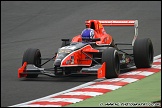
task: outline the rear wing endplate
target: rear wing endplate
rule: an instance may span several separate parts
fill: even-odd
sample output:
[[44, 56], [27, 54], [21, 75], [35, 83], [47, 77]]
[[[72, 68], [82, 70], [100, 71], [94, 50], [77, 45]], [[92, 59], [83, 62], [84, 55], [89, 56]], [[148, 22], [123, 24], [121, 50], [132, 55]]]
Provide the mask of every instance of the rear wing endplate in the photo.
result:
[[[135, 32], [134, 37], [132, 42], [132, 46], [134, 46], [134, 43], [138, 35], [138, 20], [97, 20], [104, 26], [134, 26], [135, 30]], [[85, 20], [85, 24], [88, 25], [89, 25], [89, 24], [91, 20], [87, 20], [86, 22]]]

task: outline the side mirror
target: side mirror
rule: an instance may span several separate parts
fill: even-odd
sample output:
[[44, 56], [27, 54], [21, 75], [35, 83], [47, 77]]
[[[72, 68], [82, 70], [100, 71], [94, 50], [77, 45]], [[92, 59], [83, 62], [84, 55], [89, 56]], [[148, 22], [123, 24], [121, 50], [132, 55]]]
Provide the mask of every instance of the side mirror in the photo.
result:
[[63, 41], [70, 41], [70, 39], [60, 39]]

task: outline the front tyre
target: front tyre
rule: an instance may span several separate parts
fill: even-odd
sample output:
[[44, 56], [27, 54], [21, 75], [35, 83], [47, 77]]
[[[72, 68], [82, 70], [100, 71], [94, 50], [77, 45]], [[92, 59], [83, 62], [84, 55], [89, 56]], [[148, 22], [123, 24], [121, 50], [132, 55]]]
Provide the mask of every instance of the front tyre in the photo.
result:
[[[24, 52], [22, 63], [22, 66], [24, 62], [27, 62], [27, 64], [32, 64], [40, 68], [41, 66], [41, 54], [39, 49], [29, 48]], [[27, 74], [26, 78], [34, 78], [38, 77], [38, 74]]]
[[151, 67], [153, 62], [153, 58], [154, 52], [152, 43], [150, 39], [149, 38], [146, 38], [142, 39], [137, 39], [135, 42], [133, 47], [134, 61], [137, 68], [149, 68]]
[[112, 47], [108, 47], [110, 48], [105, 49], [102, 54], [102, 63], [106, 62], [106, 67], [105, 78], [108, 78], [106, 79], [111, 78], [117, 78], [120, 73], [120, 62], [118, 53], [116, 49]]

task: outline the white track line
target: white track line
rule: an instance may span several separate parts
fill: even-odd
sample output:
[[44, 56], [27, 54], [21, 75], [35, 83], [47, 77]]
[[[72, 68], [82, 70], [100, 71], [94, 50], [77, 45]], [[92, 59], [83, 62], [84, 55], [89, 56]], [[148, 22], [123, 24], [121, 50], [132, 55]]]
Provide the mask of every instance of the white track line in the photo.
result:
[[93, 96], [102, 95], [104, 93], [96, 92], [91, 92], [87, 91], [89, 92], [81, 91], [76, 91], [72, 92], [69, 92], [62, 95], [80, 95]]
[[43, 101], [54, 102], [62, 101], [60, 102], [67, 102], [74, 103], [82, 101], [84, 99], [72, 98], [47, 98], [49, 99], [44, 99], [39, 101], [39, 102]]
[[106, 85], [103, 84], [99, 85], [98, 83], [97, 85], [93, 85], [85, 87], [83, 88], [99, 88], [104, 89], [115, 90], [122, 87], [123, 86], [112, 85], [108, 85], [104, 84]]

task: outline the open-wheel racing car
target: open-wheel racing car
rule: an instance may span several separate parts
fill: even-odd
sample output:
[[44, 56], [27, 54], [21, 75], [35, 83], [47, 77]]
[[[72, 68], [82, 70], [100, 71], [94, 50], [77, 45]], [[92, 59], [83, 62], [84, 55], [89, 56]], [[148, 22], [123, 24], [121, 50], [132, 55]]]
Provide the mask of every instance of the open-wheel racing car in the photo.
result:
[[[130, 67], [134, 65], [138, 68], [149, 68], [152, 66], [153, 60], [153, 56], [154, 52], [152, 43], [150, 39], [149, 38], [145, 38], [141, 39], [137, 38], [138, 34], [138, 20], [86, 20], [85, 22], [86, 28], [89, 28], [94, 30], [94, 37], [92, 38], [82, 39], [82, 34], [75, 36], [71, 39], [62, 39], [62, 45], [58, 50], [56, 54], [51, 58], [43, 58], [41, 57], [41, 53], [39, 49], [32, 48], [28, 48], [24, 53], [22, 61], [22, 65], [18, 70], [18, 78], [24, 77], [29, 78], [34, 78], [38, 77], [39, 74], [42, 74], [47, 75], [52, 77], [59, 76], [65, 76], [73, 74], [97, 74], [97, 78], [117, 78], [120, 73], [121, 69], [129, 68]], [[106, 33], [104, 26], [133, 26], [135, 30], [135, 34], [133, 38], [131, 43], [114, 43], [114, 39], [111, 35]], [[52, 60], [53, 62], [52, 67], [48, 68], [43, 68], [43, 65], [47, 63]], [[119, 49], [118, 46], [121, 45], [127, 45], [131, 46], [131, 48], [125, 49]], [[132, 53], [128, 53], [129, 50], [132, 50]], [[45, 60], [47, 60], [43, 63], [41, 62]], [[91, 32], [88, 33], [92, 34]], [[89, 41], [84, 41], [87, 40]]]

